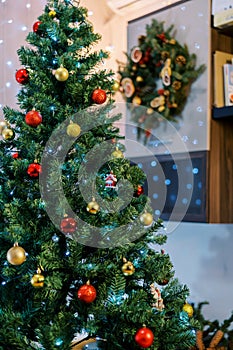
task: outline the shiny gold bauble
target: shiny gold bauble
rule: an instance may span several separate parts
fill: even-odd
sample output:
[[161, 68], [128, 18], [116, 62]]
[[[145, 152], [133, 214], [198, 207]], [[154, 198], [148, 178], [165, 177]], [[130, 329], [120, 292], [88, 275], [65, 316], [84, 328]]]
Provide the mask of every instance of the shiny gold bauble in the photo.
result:
[[121, 152], [117, 147], [115, 151], [113, 151], [112, 156], [115, 158], [124, 158], [124, 154], [123, 156], [122, 150]]
[[153, 220], [153, 218], [152, 214], [151, 214], [147, 212], [145, 213], [140, 216], [140, 220], [141, 222], [144, 226], [148, 226], [152, 224]]
[[193, 316], [193, 312], [194, 312], [193, 308], [189, 303], [185, 303], [183, 307], [183, 311], [187, 312], [188, 316], [191, 317]]
[[136, 82], [140, 82], [138, 83], [143, 82], [144, 78], [143, 80], [143, 77], [139, 76], [136, 77]]
[[16, 242], [13, 247], [8, 250], [7, 255], [7, 259], [10, 264], [15, 265], [21, 265], [26, 259], [26, 253], [24, 249], [22, 247], [18, 246], [18, 243]]
[[129, 261], [128, 261], [124, 263], [122, 267], [122, 271], [125, 276], [129, 276], [133, 274], [135, 271], [135, 269], [133, 263]]
[[95, 198], [93, 198], [91, 202], [88, 203], [87, 208], [86, 208], [89, 213], [94, 214], [98, 213], [100, 209], [99, 205], [95, 200]]
[[7, 122], [3, 120], [1, 120], [0, 123], [0, 134], [2, 134], [2, 131], [9, 126], [8, 122]]
[[115, 81], [112, 87], [112, 88], [114, 91], [118, 91], [120, 87], [120, 85], [118, 81]]
[[3, 129], [2, 134], [3, 139], [6, 140], [12, 140], [14, 138], [15, 134], [13, 130], [7, 127], [8, 128]]
[[58, 81], [63, 82], [67, 80], [69, 76], [69, 73], [67, 69], [63, 67], [58, 68], [55, 72], [55, 77]]
[[79, 125], [75, 123], [71, 122], [68, 126], [66, 131], [67, 131], [68, 136], [73, 137], [78, 137], [80, 135], [81, 129]]
[[132, 101], [133, 104], [137, 105], [141, 105], [142, 101], [140, 97], [139, 96], [135, 96]]
[[31, 282], [32, 286], [36, 288], [42, 288], [44, 286], [44, 282], [45, 278], [44, 277], [41, 273], [41, 271], [42, 270], [38, 269], [36, 274], [32, 276]]

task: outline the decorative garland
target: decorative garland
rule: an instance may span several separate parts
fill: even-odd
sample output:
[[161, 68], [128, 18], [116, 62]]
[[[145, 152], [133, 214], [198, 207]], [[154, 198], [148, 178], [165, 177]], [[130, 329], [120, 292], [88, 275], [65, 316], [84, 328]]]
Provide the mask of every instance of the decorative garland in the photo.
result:
[[[124, 64], [118, 62], [120, 79], [119, 84], [119, 90], [127, 102], [132, 103], [131, 110], [132, 119], [137, 123], [140, 128], [145, 129], [148, 137], [150, 134], [150, 129], [158, 127], [161, 119], [165, 118], [166, 120], [175, 121], [180, 117], [187, 101], [191, 85], [205, 69], [205, 65], [201, 65], [196, 69], [196, 54], [190, 54], [187, 45], [182, 46], [174, 37], [173, 28], [172, 24], [165, 32], [164, 27], [164, 22], [159, 22], [154, 18], [151, 24], [146, 26], [146, 35], [139, 36], [138, 41], [138, 45], [131, 49], [130, 54], [126, 54], [128, 63]], [[145, 106], [146, 112], [142, 117], [142, 110], [137, 111], [139, 105]]]

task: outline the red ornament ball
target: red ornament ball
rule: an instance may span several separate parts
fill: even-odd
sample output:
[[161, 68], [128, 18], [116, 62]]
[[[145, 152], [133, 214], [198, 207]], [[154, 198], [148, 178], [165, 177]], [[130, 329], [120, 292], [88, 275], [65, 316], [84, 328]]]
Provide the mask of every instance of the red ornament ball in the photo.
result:
[[93, 91], [92, 96], [92, 101], [97, 104], [102, 104], [106, 101], [107, 97], [106, 91], [102, 89], [97, 89]]
[[136, 193], [137, 198], [138, 197], [144, 193], [144, 190], [142, 186], [140, 185], [138, 185]]
[[60, 224], [60, 228], [63, 233], [72, 233], [76, 231], [77, 227], [77, 223], [75, 219], [71, 217], [66, 217], [62, 219]]
[[42, 121], [42, 117], [40, 113], [37, 111], [33, 110], [31, 111], [30, 111], [26, 114], [25, 119], [26, 124], [32, 127], [37, 127]]
[[20, 69], [16, 72], [15, 77], [17, 82], [23, 85], [27, 83], [29, 80], [29, 75], [27, 70], [23, 68], [21, 69]]
[[12, 155], [12, 158], [17, 159], [19, 157], [19, 153], [18, 152], [14, 152]]
[[38, 177], [41, 172], [42, 172], [42, 168], [40, 164], [36, 163], [32, 163], [28, 166], [27, 171], [27, 172], [29, 176], [34, 178]]
[[38, 21], [34, 23], [33, 26], [33, 32], [37, 33], [40, 25], [42, 22], [40, 21]]
[[77, 293], [78, 297], [81, 301], [83, 301], [88, 304], [88, 303], [92, 303], [96, 298], [96, 291], [95, 287], [88, 283], [85, 284], [79, 288]]
[[135, 340], [138, 345], [143, 348], [149, 348], [152, 344], [154, 339], [154, 335], [152, 331], [148, 328], [146, 327], [142, 327], [136, 332], [135, 336]]

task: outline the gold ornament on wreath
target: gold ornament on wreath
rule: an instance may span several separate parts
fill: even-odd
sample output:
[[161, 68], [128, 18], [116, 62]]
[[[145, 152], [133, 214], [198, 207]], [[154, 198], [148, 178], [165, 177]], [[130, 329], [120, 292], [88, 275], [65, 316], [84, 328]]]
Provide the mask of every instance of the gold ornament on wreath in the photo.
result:
[[[191, 54], [186, 44], [182, 45], [175, 39], [174, 30], [174, 25], [172, 25], [166, 30], [163, 22], [159, 22], [152, 18], [152, 22], [146, 26], [146, 35], [139, 35], [138, 42], [127, 55], [127, 63], [118, 62], [119, 82], [120, 86], [119, 90], [122, 94], [126, 102], [130, 104], [131, 119], [142, 129], [147, 130], [157, 128], [163, 119], [175, 122], [182, 117], [182, 113], [187, 101], [192, 83], [204, 72], [205, 68], [204, 64], [197, 67], [197, 58], [195, 54]], [[144, 106], [146, 111], [143, 116], [139, 105]]]

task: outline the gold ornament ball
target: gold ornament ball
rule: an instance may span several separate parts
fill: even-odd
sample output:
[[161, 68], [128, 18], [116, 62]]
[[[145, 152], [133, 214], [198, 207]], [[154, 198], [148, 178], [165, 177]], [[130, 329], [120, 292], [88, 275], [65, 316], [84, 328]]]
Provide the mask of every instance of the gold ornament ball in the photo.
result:
[[136, 82], [140, 82], [138, 83], [143, 82], [144, 78], [143, 80], [143, 77], [139, 76], [136, 77]]
[[73, 137], [78, 137], [80, 135], [81, 129], [79, 125], [75, 123], [70, 123], [67, 128], [67, 132], [68, 136]]
[[94, 214], [98, 213], [100, 209], [99, 204], [95, 201], [94, 197], [91, 202], [88, 203], [87, 208], [86, 208], [89, 213]]
[[142, 101], [140, 97], [139, 96], [135, 96], [132, 101], [133, 104], [136, 105], [141, 105]]
[[134, 266], [132, 262], [128, 261], [129, 262], [125, 262], [122, 267], [122, 271], [125, 276], [129, 276], [133, 274], [135, 271], [135, 270]]
[[63, 67], [58, 68], [55, 72], [55, 77], [58, 81], [63, 82], [67, 80], [69, 76], [69, 73], [67, 69]]
[[8, 250], [7, 255], [7, 259], [10, 264], [15, 265], [21, 265], [26, 259], [26, 253], [24, 249], [22, 247], [18, 246], [18, 243], [15, 243], [13, 247]]
[[119, 82], [115, 81], [112, 87], [112, 88], [114, 91], [118, 91], [120, 87], [120, 86]]
[[183, 307], [183, 311], [187, 312], [188, 316], [191, 317], [193, 316], [193, 308], [189, 303], [185, 303]]
[[0, 121], [0, 134], [2, 134], [2, 131], [10, 125], [5, 121]]
[[37, 273], [32, 277], [31, 282], [32, 286], [36, 288], [42, 288], [44, 286], [44, 282], [45, 278], [44, 277], [40, 272], [41, 271], [37, 271]]
[[140, 216], [140, 220], [143, 225], [147, 226], [151, 225], [153, 221], [153, 217], [152, 214], [151, 214], [147, 212], [145, 213]]
[[122, 152], [117, 148], [114, 152], [113, 150], [112, 156], [115, 158], [124, 158], [124, 156]]
[[3, 139], [6, 140], [12, 140], [14, 138], [15, 134], [13, 130], [7, 127], [8, 128], [3, 129], [2, 134]]

